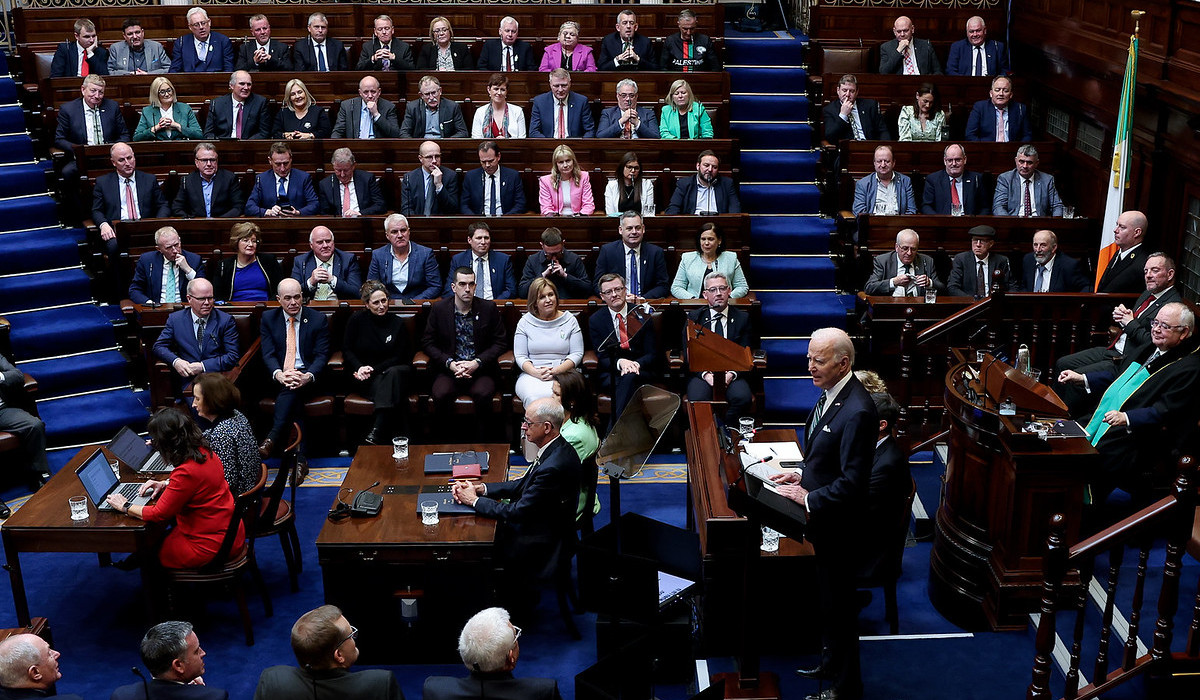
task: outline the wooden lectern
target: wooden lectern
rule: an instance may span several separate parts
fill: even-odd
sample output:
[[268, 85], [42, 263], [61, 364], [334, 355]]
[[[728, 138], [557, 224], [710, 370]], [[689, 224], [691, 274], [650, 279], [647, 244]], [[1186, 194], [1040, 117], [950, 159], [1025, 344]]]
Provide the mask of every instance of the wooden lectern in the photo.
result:
[[754, 366], [752, 353], [750, 349], [716, 334], [706, 327], [688, 318], [686, 344], [688, 368], [691, 372], [713, 372], [713, 401], [725, 401], [725, 389], [724, 372], [728, 371], [743, 372], [752, 370]]

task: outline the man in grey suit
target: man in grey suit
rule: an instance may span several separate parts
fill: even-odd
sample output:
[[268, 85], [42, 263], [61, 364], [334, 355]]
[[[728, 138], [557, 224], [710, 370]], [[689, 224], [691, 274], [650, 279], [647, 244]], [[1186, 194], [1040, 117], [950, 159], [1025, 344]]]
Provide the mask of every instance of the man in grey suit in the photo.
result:
[[942, 74], [942, 66], [931, 44], [928, 40], [914, 38], [915, 28], [911, 19], [905, 16], [899, 16], [893, 24], [894, 39], [883, 44], [880, 49], [880, 57], [879, 74], [921, 75]]
[[[952, 268], [948, 284], [948, 293], [952, 296], [974, 297], [978, 299], [990, 296], [994, 283], [1005, 289], [1010, 289], [1013, 280], [1009, 261], [1006, 256], [989, 254], [997, 235], [995, 229], [985, 224], [970, 228], [971, 250], [956, 255], [952, 263]], [[1000, 282], [996, 283], [993, 276], [998, 270], [1002, 273]]]
[[161, 43], [146, 38], [139, 19], [131, 18], [122, 22], [122, 30], [124, 41], [116, 42], [109, 47], [108, 56], [108, 71], [110, 75], [145, 74], [163, 74], [168, 72], [170, 67], [170, 59]]
[[855, 187], [852, 209], [855, 215], [871, 214], [882, 215], [911, 215], [916, 213], [916, 202], [910, 178], [894, 171], [894, 156], [890, 146], [882, 145], [876, 148], [874, 155], [875, 172], [857, 181]]
[[997, 179], [993, 202], [993, 214], [1024, 217], [1037, 216], [1062, 216], [1063, 205], [1056, 188], [1054, 176], [1038, 171], [1039, 156], [1035, 147], [1027, 144], [1018, 148], [1015, 160], [1016, 168], [1000, 175]]
[[420, 99], [408, 102], [399, 135], [404, 138], [467, 138], [470, 134], [458, 104], [451, 100], [443, 99], [440, 82], [435, 76], [427, 75], [419, 80]]
[[342, 101], [332, 134], [332, 138], [395, 138], [401, 136], [395, 105], [381, 96], [380, 82], [375, 77], [368, 75], [359, 80], [358, 97]]
[[928, 255], [919, 253], [919, 235], [914, 229], [904, 229], [897, 234], [894, 253], [879, 254], [873, 261], [873, 271], [864, 288], [865, 293], [872, 296], [923, 296], [930, 283], [939, 292], [946, 293], [946, 285], [939, 279], [933, 259]]

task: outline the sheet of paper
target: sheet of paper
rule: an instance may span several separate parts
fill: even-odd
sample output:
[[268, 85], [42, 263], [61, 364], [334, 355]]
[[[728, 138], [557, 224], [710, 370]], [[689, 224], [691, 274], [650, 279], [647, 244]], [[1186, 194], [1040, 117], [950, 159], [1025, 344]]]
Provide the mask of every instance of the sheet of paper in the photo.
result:
[[790, 442], [757, 442], [745, 443], [746, 453], [752, 457], [751, 461], [756, 461], [770, 456], [775, 464], [781, 461], [799, 461], [803, 459], [798, 443]]

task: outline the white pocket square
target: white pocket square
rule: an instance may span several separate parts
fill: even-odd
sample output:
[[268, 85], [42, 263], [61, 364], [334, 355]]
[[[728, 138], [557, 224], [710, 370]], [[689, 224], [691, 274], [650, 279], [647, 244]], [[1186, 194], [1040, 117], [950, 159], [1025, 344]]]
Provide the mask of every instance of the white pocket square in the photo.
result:
[[832, 432], [831, 431], [828, 425], [826, 425], [822, 427], [822, 432], [828, 433]]

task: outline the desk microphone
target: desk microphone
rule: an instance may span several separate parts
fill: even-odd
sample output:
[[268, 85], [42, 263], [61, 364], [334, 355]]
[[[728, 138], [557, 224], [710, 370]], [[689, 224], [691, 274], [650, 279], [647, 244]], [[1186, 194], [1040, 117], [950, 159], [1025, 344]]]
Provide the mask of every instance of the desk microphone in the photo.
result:
[[359, 492], [354, 499], [350, 508], [350, 515], [353, 517], [370, 517], [378, 515], [381, 509], [383, 501], [382, 495], [369, 492], [370, 490], [380, 485], [380, 481], [375, 481], [371, 486]]
[[144, 675], [139, 668], [135, 666], [131, 668], [132, 673], [141, 679], [143, 685], [144, 693], [146, 700], [150, 700], [150, 695], [147, 681]]
[[729, 486], [736, 487], [744, 478], [749, 468], [772, 461], [774, 459], [774, 455], [767, 455], [761, 459], [748, 465], [742, 466], [739, 470], [739, 477]]

